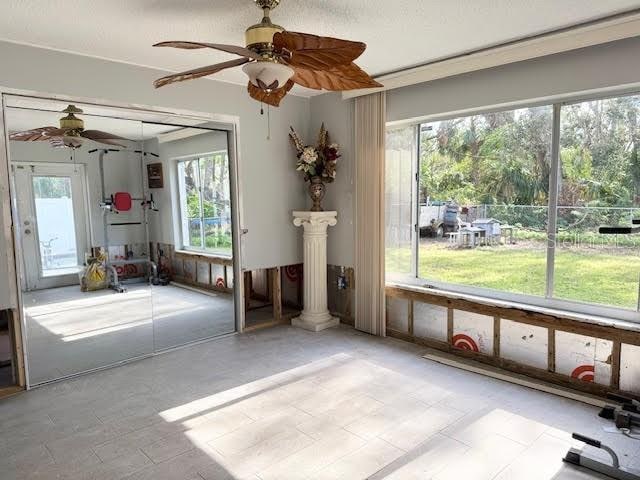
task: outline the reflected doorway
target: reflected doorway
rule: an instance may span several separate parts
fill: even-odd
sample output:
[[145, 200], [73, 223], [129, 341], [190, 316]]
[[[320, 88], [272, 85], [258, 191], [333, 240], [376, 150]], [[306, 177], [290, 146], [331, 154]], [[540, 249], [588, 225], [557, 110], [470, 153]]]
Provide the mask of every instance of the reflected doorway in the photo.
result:
[[87, 235], [86, 185], [83, 165], [14, 163], [13, 168], [20, 227], [22, 254], [24, 265], [24, 290], [29, 291], [77, 284], [79, 270], [84, 261], [84, 253], [87, 249], [88, 242]]

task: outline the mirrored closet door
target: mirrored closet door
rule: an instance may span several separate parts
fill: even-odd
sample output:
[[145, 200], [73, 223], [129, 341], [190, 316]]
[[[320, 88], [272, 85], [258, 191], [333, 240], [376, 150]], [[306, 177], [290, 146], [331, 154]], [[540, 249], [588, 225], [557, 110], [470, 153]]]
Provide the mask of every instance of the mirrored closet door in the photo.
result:
[[12, 193], [21, 298], [26, 341], [25, 348], [30, 387], [141, 357], [236, 331], [236, 309], [234, 237], [234, 170], [229, 144], [233, 133], [223, 128], [205, 128], [201, 119], [91, 105], [13, 96], [4, 98]]
[[235, 331], [232, 207], [231, 173], [227, 131], [188, 127], [175, 127], [168, 132], [165, 125], [144, 123], [148, 197], [153, 199], [156, 210], [148, 217], [152, 257], [158, 268], [158, 277], [153, 283], [154, 336], [156, 350], [161, 350]]
[[147, 280], [150, 270], [143, 188], [143, 131], [141, 122], [107, 117], [57, 102], [41, 102], [38, 108], [19, 106], [5, 108], [12, 182], [20, 277], [27, 344], [27, 365], [30, 386], [153, 353], [153, 339], [151, 288]]

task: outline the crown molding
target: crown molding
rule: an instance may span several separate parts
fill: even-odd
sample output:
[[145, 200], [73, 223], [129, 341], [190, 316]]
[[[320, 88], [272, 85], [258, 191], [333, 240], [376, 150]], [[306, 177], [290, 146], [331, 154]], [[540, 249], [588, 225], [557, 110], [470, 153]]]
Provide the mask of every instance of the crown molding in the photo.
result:
[[342, 92], [344, 100], [381, 91], [386, 91], [480, 70], [537, 58], [633, 37], [640, 35], [640, 8], [630, 12], [560, 30], [555, 31], [439, 60], [421, 66], [374, 77], [377, 81], [383, 84], [383, 88], [354, 90]]

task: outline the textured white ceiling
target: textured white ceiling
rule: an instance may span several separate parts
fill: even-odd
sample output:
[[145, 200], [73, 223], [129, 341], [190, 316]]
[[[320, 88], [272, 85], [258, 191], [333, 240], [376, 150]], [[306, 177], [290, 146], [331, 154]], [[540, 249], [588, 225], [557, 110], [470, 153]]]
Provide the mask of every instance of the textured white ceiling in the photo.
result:
[[[271, 16], [275, 22], [290, 30], [364, 41], [369, 45], [358, 63], [370, 73], [375, 75], [425, 63], [460, 53], [588, 21], [640, 7], [640, 0], [314, 0], [283, 0]], [[7, 40], [173, 71], [185, 70], [230, 59], [229, 55], [212, 51], [180, 51], [150, 47], [154, 43], [165, 40], [193, 40], [244, 45], [243, 35], [245, 28], [261, 19], [261, 13], [251, 0], [4, 0], [0, 4], [0, 38]], [[246, 76], [237, 68], [215, 75], [216, 79], [246, 85]]]

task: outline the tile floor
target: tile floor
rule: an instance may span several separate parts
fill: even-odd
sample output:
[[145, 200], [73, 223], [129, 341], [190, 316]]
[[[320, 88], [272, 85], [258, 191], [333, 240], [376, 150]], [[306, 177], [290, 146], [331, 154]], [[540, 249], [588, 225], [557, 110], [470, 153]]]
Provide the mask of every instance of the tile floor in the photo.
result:
[[0, 479], [22, 479], [237, 480], [338, 479], [532, 480], [597, 478], [562, 464], [561, 458], [572, 443], [569, 433], [575, 430], [604, 439], [617, 448], [625, 465], [639, 464], [640, 443], [602, 430], [609, 425], [597, 417], [595, 408], [434, 363], [420, 357], [423, 348], [395, 340], [374, 338], [344, 326], [316, 334], [288, 327], [279, 327], [209, 342], [101, 372], [46, 386], [0, 402]]

